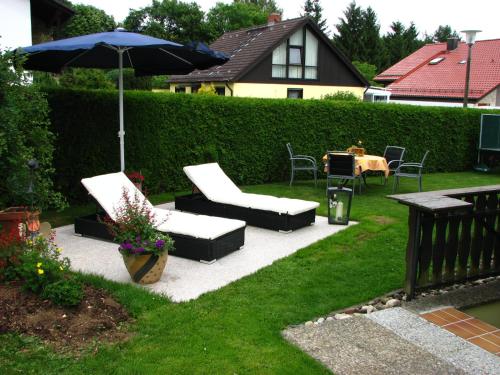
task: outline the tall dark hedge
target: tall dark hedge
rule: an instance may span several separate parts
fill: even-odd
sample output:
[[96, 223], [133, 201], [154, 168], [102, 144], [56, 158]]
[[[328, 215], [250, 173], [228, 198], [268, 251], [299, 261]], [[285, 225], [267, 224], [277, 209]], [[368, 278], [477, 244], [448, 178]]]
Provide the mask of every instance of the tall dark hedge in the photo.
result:
[[[164, 94], [144, 92], [125, 92], [125, 137], [127, 170], [140, 170], [146, 176], [146, 184], [150, 192], [175, 191], [190, 186], [181, 168], [186, 165], [217, 161], [236, 184], [256, 184], [265, 182], [286, 180], [289, 175], [289, 162], [285, 144], [290, 141], [298, 153], [313, 155], [319, 161], [326, 150], [342, 150], [361, 139], [368, 153], [381, 155], [386, 145], [399, 145], [407, 148], [406, 160], [419, 161], [427, 148], [430, 152], [427, 171], [458, 171], [470, 169], [476, 156], [476, 148], [481, 111], [472, 109], [413, 106], [309, 100], [257, 99], [196, 95]], [[48, 91], [53, 130], [57, 135], [55, 166], [58, 173], [56, 184], [73, 199], [81, 199], [85, 193], [79, 182], [81, 178], [119, 170], [118, 103], [116, 92], [96, 91], [56, 91]]]

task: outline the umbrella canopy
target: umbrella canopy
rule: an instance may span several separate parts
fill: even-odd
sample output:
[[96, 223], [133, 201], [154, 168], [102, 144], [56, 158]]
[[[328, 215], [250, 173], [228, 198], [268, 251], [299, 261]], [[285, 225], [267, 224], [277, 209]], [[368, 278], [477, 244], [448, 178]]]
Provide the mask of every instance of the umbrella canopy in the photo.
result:
[[19, 54], [26, 57], [23, 62], [24, 69], [59, 73], [64, 69], [70, 67], [88, 68], [119, 69], [119, 83], [120, 143], [120, 152], [121, 170], [125, 170], [124, 149], [123, 96], [123, 68], [133, 68], [137, 75], [187, 74], [196, 69], [206, 69], [215, 65], [221, 65], [230, 60], [224, 53], [212, 50], [202, 43], [185, 45], [144, 35], [128, 32], [122, 29], [118, 29], [112, 32], [97, 33], [43, 43], [20, 49]]

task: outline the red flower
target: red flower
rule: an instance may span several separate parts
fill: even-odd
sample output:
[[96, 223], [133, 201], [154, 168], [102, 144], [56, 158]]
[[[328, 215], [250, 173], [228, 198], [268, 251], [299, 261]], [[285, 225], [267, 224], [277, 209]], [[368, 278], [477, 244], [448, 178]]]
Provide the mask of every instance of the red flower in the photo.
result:
[[142, 182], [144, 181], [144, 177], [140, 172], [135, 171], [127, 173], [127, 177], [133, 182]]

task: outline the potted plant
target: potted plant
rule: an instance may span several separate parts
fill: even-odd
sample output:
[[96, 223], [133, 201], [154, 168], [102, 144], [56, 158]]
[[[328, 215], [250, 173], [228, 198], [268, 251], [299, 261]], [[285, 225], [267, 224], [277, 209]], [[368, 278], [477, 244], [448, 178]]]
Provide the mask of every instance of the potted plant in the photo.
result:
[[133, 197], [125, 188], [122, 194], [122, 205], [115, 210], [115, 221], [108, 219], [106, 222], [108, 229], [113, 236], [115, 242], [119, 244], [118, 249], [123, 257], [126, 267], [133, 281], [142, 284], [148, 284], [156, 282], [160, 279], [166, 264], [168, 255], [168, 251], [173, 249], [173, 241], [171, 237], [156, 230], [155, 227], [163, 223], [157, 221], [147, 200], [141, 198], [137, 192]]

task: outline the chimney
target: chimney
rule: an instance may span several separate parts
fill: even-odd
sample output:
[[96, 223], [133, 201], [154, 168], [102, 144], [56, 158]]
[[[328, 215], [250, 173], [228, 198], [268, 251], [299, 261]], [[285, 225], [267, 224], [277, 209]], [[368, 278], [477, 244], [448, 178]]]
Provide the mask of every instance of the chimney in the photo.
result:
[[458, 46], [459, 39], [457, 38], [448, 38], [447, 41], [447, 51], [451, 51], [456, 49]]
[[277, 23], [281, 22], [281, 14], [279, 13], [271, 13], [268, 17], [268, 21], [267, 25], [270, 26], [271, 26]]

